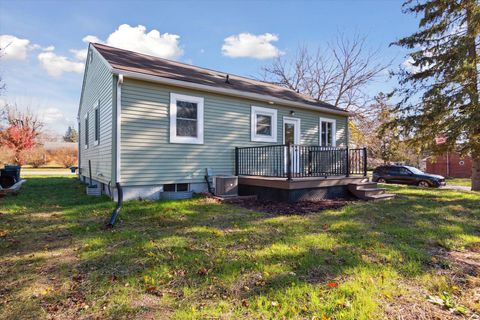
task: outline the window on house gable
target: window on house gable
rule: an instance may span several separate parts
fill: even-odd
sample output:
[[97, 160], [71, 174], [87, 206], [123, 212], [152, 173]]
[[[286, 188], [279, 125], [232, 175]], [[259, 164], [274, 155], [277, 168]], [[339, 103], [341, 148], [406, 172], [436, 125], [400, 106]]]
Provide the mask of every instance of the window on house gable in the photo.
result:
[[323, 146], [335, 147], [336, 145], [336, 121], [333, 119], [320, 118], [320, 128], [319, 132], [320, 136], [320, 145]]
[[261, 142], [277, 142], [277, 109], [272, 109], [260, 107], [252, 106], [251, 109], [251, 140]]
[[180, 143], [203, 144], [203, 119], [204, 99], [200, 97], [190, 96], [171, 93], [170, 100], [170, 143]]

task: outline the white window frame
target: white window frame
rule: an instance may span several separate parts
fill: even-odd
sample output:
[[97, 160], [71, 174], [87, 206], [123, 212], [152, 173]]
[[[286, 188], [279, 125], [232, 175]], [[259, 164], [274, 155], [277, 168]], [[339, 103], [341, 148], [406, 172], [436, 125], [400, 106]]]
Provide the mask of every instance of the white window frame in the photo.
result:
[[319, 145], [322, 146], [322, 122], [332, 123], [332, 138], [333, 139], [331, 147], [336, 147], [336, 119], [328, 118], [321, 117], [319, 120], [319, 133], [318, 131], [319, 137]]
[[[170, 143], [197, 144], [204, 144], [204, 97], [191, 96], [182, 94], [172, 93], [170, 95]], [[197, 137], [189, 137], [177, 136], [177, 100], [189, 102], [197, 104]]]
[[[90, 132], [88, 127], [90, 126], [89, 112], [86, 112], [85, 116], [84, 117], [84, 124], [85, 128], [84, 139], [84, 149], [88, 149], [89, 145]], [[87, 125], [87, 121], [88, 119], [88, 123]]]
[[[261, 107], [255, 106], [251, 106], [251, 141], [256, 142], [270, 142], [277, 143], [277, 110], [275, 109]], [[257, 115], [271, 116], [271, 136], [264, 135], [260, 135], [256, 133], [257, 121]]]
[[[100, 107], [100, 101], [98, 100], [95, 105], [93, 109], [94, 119], [94, 146], [98, 146], [100, 141], [100, 115], [101, 117], [100, 112], [99, 105]], [[98, 110], [99, 114], [98, 118], [98, 122], [97, 124], [96, 110]], [[98, 124], [98, 139], [96, 139], [97, 126]]]

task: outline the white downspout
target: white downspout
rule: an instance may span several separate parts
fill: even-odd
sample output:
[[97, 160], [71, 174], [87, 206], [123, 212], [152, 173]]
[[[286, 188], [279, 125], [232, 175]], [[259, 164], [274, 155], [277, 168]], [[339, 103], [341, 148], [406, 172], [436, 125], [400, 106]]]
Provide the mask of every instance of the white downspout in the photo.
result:
[[80, 125], [81, 127], [80, 117], [78, 114], [76, 119], [78, 127], [77, 144], [78, 150], [77, 148], [77, 153], [78, 179], [81, 180], [81, 138], [81, 134], [82, 136]]
[[117, 117], [116, 126], [116, 174], [115, 181], [120, 184], [121, 181], [121, 170], [120, 172], [121, 164], [121, 90], [123, 82], [123, 74], [118, 74], [117, 88], [116, 107], [116, 113]]

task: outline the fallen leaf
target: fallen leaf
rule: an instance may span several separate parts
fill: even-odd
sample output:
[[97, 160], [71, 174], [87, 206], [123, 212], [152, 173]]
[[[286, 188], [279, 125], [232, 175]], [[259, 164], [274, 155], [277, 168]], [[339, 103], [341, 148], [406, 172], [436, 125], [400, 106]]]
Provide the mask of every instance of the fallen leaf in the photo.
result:
[[201, 267], [198, 271], [198, 273], [197, 271], [198, 275], [204, 276], [207, 275], [208, 271], [205, 267]]

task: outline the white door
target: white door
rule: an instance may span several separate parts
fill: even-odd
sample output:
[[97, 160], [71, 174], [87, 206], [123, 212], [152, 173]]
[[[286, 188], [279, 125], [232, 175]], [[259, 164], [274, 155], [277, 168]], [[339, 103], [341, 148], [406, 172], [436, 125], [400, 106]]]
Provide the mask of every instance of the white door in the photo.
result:
[[[286, 144], [290, 143], [291, 145], [290, 155], [291, 159], [291, 169], [293, 173], [298, 173], [300, 168], [299, 159], [300, 161], [299, 153], [300, 155], [298, 146], [300, 143], [300, 119], [288, 117], [283, 117], [283, 143]], [[285, 157], [284, 155], [285, 163], [285, 173], [287, 170], [287, 145], [285, 148]]]

